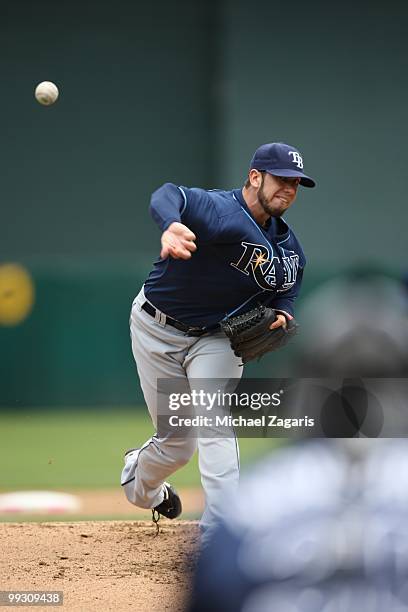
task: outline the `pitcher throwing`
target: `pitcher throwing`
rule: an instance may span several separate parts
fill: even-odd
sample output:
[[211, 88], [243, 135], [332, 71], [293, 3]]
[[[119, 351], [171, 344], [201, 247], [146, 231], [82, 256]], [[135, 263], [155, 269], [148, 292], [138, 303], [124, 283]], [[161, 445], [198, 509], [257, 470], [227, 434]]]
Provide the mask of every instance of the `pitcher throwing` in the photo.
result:
[[[295, 200], [298, 186], [315, 187], [315, 182], [303, 172], [303, 158], [295, 147], [282, 143], [270, 143], [259, 147], [252, 158], [248, 176], [243, 188], [229, 191], [189, 188], [167, 183], [152, 194], [150, 211], [161, 232], [162, 251], [132, 307], [131, 316], [132, 349], [146, 403], [154, 425], [157, 430], [158, 379], [239, 379], [242, 374], [242, 364], [258, 356], [255, 348], [259, 343], [251, 338], [250, 350], [245, 350], [245, 341], [226, 336], [241, 316], [256, 308], [260, 309], [255, 318], [268, 323], [257, 327], [256, 333], [261, 334], [262, 353], [282, 347], [294, 329], [294, 302], [299, 292], [305, 263], [303, 251], [293, 232], [282, 217]], [[220, 437], [193, 438], [168, 435], [161, 437], [157, 433], [141, 447], [127, 452], [121, 482], [129, 501], [136, 506], [150, 509], [168, 518], [176, 518], [182, 511], [180, 497], [166, 479], [189, 461], [198, 447], [201, 480], [205, 495], [205, 510], [200, 523], [204, 536], [215, 518], [225, 515], [226, 507], [220, 507], [219, 497], [225, 501], [235, 490], [240, 472], [237, 439]]]

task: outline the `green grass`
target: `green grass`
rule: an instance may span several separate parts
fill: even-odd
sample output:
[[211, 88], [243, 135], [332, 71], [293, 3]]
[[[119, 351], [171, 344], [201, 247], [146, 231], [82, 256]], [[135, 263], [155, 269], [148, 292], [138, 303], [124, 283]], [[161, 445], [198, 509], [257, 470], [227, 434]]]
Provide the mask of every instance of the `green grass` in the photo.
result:
[[[11, 413], [0, 413], [0, 490], [98, 488], [118, 487], [123, 463], [123, 452], [129, 448], [139, 446], [154, 433], [151, 422], [146, 410], [104, 408], [99, 411], [94, 409], [43, 411], [23, 411]], [[242, 439], [240, 443], [241, 455], [241, 464], [244, 469], [253, 461], [276, 446], [282, 440], [264, 439]], [[179, 487], [198, 486], [200, 482], [196, 454], [191, 462], [172, 476], [172, 482]]]

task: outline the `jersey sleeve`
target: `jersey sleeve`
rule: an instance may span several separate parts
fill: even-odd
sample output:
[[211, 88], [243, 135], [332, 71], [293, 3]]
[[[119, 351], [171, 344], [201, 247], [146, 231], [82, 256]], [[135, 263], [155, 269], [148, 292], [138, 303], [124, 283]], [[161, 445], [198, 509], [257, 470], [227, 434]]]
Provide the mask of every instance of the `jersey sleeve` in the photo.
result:
[[286, 293], [282, 293], [272, 299], [269, 305], [276, 310], [290, 317], [291, 319], [294, 315], [294, 304], [297, 297], [300, 291], [300, 288], [302, 283], [304, 266], [303, 267], [299, 267], [295, 284]]
[[181, 211], [184, 201], [182, 194], [176, 185], [170, 183], [166, 183], [152, 193], [150, 204], [150, 212], [154, 220], [163, 233], [168, 228], [171, 223], [176, 222], [181, 222]]
[[153, 218], [163, 232], [174, 222], [181, 222], [194, 232], [197, 238], [202, 242], [209, 242], [216, 236], [219, 225], [219, 218], [213, 202], [211, 198], [205, 190], [196, 188], [189, 188], [182, 186], [177, 186], [171, 183], [166, 183], [152, 194], [150, 205], [150, 211]]

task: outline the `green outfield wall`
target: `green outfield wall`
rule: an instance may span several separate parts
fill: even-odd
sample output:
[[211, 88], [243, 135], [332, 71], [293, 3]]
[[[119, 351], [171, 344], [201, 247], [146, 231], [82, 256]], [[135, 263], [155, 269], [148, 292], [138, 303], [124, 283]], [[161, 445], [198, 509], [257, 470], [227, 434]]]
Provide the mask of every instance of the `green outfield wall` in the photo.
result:
[[[157, 0], [152, 6], [141, 2], [75, 1], [68, 3], [20, 0], [0, 4], [0, 55], [2, 136], [0, 140], [0, 320], [2, 300], [12, 299], [10, 290], [1, 286], [1, 266], [14, 261], [32, 273], [36, 297], [31, 313], [17, 325], [0, 325], [0, 406], [103, 405], [140, 403], [141, 396], [130, 350], [128, 320], [131, 303], [158, 252], [160, 236], [147, 211], [151, 192], [164, 182], [230, 189], [243, 183], [253, 150], [264, 141], [283, 140], [301, 148], [307, 170], [318, 182], [317, 190], [302, 190], [287, 217], [301, 239], [308, 261], [304, 292], [308, 292], [322, 280], [352, 266], [371, 264], [400, 277], [406, 271], [408, 208], [406, 203], [408, 82], [405, 77], [408, 53], [408, 4], [400, 2], [314, 3], [230, 0], [202, 2]], [[50, 108], [41, 107], [32, 96], [36, 85], [41, 80], [53, 80], [60, 88], [60, 100]], [[262, 361], [257, 372], [264, 376], [273, 366], [273, 356]]]

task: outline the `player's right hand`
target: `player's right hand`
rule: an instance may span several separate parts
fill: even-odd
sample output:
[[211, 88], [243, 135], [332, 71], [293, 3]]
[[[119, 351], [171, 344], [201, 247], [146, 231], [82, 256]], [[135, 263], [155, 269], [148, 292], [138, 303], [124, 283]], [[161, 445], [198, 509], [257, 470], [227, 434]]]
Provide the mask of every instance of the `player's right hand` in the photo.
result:
[[162, 247], [160, 255], [163, 260], [169, 256], [175, 259], [189, 259], [194, 251], [196, 251], [197, 247], [195, 243], [196, 237], [192, 231], [186, 226], [178, 222], [173, 222], [163, 233], [161, 239]]

